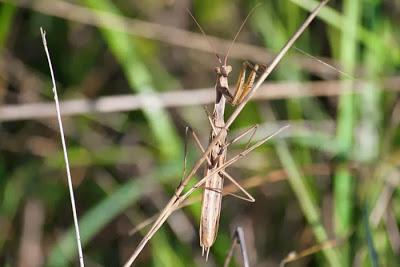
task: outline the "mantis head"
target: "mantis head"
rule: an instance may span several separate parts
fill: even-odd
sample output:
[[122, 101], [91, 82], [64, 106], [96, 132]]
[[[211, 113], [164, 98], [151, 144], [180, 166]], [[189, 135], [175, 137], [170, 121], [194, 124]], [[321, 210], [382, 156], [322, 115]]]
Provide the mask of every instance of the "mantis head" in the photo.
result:
[[232, 67], [233, 66], [224, 64], [219, 67], [216, 67], [215, 70], [216, 74], [219, 76], [227, 77], [232, 70]]

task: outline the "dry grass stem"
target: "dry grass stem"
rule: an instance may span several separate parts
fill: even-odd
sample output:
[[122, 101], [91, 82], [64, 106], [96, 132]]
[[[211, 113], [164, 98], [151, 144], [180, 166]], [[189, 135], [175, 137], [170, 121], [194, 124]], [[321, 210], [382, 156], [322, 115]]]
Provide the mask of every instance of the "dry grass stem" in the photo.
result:
[[375, 205], [372, 210], [369, 217], [369, 220], [372, 227], [377, 227], [381, 220], [384, 216], [389, 206], [391, 200], [397, 188], [400, 183], [399, 172], [395, 168], [388, 176], [386, 180], [383, 188], [381, 193], [380, 193]]
[[[200, 88], [199, 89], [170, 91], [151, 95], [141, 94], [134, 95], [130, 94], [123, 95], [102, 97], [92, 100], [88, 99], [66, 100], [59, 102], [63, 112], [63, 116], [68, 116], [92, 113], [107, 113], [129, 111], [143, 109], [145, 104], [155, 97], [161, 107], [180, 107], [209, 104], [214, 101], [214, 88]], [[347, 82], [335, 80], [329, 81], [299, 82], [276, 82], [261, 85], [259, 90], [254, 95], [253, 99], [261, 101], [302, 97], [327, 97], [338, 96], [344, 93], [342, 87]], [[32, 103], [4, 105], [0, 107], [0, 121], [9, 121], [35, 119], [54, 117], [53, 103], [45, 103]], [[397, 92], [400, 91], [400, 76], [394, 76], [383, 80], [383, 85], [386, 90]], [[350, 91], [346, 91], [346, 93], [359, 93], [367, 81], [357, 80]]]
[[244, 232], [242, 227], [237, 227], [234, 233], [233, 238], [232, 244], [224, 263], [224, 267], [228, 267], [233, 256], [233, 253], [235, 248], [237, 244], [239, 244], [242, 256], [243, 262], [243, 266], [246, 267], [250, 267], [250, 262], [248, 257], [247, 248], [245, 242]]
[[321, 244], [315, 245], [308, 248], [299, 252], [292, 252], [284, 259], [282, 261], [279, 266], [284, 267], [287, 263], [296, 261], [300, 259], [311, 255], [326, 249], [330, 249], [335, 247], [339, 245], [341, 243], [337, 241], [339, 240], [329, 240]]
[[18, 264], [15, 266], [22, 267], [36, 267], [43, 266], [44, 260], [43, 250], [42, 243], [43, 229], [45, 218], [45, 214], [43, 204], [39, 199], [29, 197], [24, 208], [23, 218], [23, 223], [22, 230], [20, 235], [21, 239], [21, 243], [18, 254]]
[[385, 225], [387, 229], [388, 233], [388, 237], [393, 251], [398, 257], [400, 254], [400, 232], [393, 209], [393, 205], [391, 205], [386, 211], [385, 221]]
[[49, 52], [48, 50], [45, 31], [41, 28], [40, 28], [43, 44], [47, 58], [50, 70], [53, 87], [52, 89], [54, 94], [54, 99], [56, 108], [57, 116], [61, 139], [63, 149], [64, 159], [66, 167], [68, 185], [73, 216], [77, 244], [79, 259], [80, 266], [82, 267], [84, 266], [84, 262], [82, 249], [80, 235], [79, 227], [76, 209], [75, 203], [75, 199], [73, 189], [72, 178], [71, 176], [69, 163], [66, 144], [63, 127], [62, 123], [61, 114], [56, 85], [55, 78], [53, 70]]

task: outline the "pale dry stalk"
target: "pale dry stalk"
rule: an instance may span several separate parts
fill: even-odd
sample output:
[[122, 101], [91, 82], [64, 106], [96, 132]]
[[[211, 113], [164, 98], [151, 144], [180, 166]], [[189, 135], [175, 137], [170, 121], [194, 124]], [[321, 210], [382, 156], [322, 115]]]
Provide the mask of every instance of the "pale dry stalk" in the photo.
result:
[[79, 261], [81, 267], [84, 267], [84, 262], [80, 234], [76, 208], [72, 180], [69, 163], [66, 144], [62, 122], [61, 115], [60, 107], [59, 103], [54, 72], [52, 66], [51, 60], [47, 45], [46, 34], [44, 30], [40, 28], [43, 44], [47, 58], [52, 80], [54, 97], [57, 115], [57, 117], [60, 133], [63, 150], [65, 164], [66, 166], [67, 178], [69, 191], [74, 223], [77, 246], [78, 249]]

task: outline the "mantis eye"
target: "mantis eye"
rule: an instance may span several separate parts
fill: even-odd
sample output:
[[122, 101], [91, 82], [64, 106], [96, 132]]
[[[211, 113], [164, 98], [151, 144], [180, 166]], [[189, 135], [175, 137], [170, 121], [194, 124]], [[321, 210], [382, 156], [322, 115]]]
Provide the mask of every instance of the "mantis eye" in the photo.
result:
[[221, 74], [221, 70], [220, 67], [216, 67], [215, 70], [215, 71], [217, 74]]
[[221, 68], [221, 74], [226, 77], [228, 76], [232, 69], [233, 68], [229, 65], [223, 65]]

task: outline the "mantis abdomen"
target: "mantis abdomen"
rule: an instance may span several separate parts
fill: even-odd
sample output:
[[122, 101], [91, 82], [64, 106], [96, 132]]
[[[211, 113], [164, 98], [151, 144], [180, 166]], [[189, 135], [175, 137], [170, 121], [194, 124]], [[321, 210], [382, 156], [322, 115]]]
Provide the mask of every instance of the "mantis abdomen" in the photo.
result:
[[219, 222], [221, 206], [222, 198], [222, 194], [224, 179], [221, 175], [217, 173], [208, 179], [205, 184], [205, 189], [203, 194], [202, 207], [200, 226], [200, 244], [203, 250], [203, 252], [206, 251], [206, 258], [208, 255], [209, 249], [213, 244], [216, 238], [218, 231]]
[[[202, 207], [199, 233], [200, 235], [200, 244], [204, 253], [206, 251], [206, 258], [208, 258], [209, 249], [213, 244], [217, 236], [220, 216], [224, 178], [222, 174], [218, 172], [208, 178], [205, 182], [202, 203]], [[225, 125], [224, 118], [225, 96], [217, 94], [217, 102], [215, 106], [213, 117], [213, 125], [210, 136], [210, 143], [221, 130], [225, 132], [223, 138], [221, 138], [220, 142], [215, 145], [208, 156], [209, 160], [205, 170], [205, 174], [206, 176], [224, 164], [226, 155], [226, 151], [224, 147], [226, 136], [226, 131], [221, 129]]]

